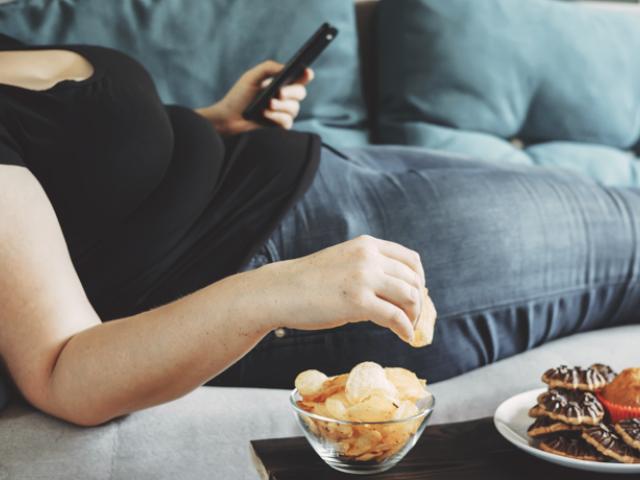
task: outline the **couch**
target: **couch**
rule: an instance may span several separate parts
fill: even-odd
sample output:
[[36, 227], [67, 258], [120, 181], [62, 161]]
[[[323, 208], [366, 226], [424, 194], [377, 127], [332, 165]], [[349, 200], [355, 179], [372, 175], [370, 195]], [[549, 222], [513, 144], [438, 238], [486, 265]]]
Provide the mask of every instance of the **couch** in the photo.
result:
[[[118, 419], [100, 427], [78, 428], [38, 412], [14, 396], [8, 408], [0, 412], [0, 479], [110, 479], [250, 479], [258, 478], [248, 440], [299, 434], [288, 405], [287, 391], [263, 389], [202, 387], [181, 399]], [[640, 324], [573, 335], [454, 378], [429, 386], [437, 399], [437, 407], [432, 419], [433, 423], [456, 421], [491, 415], [499, 403], [511, 395], [540, 385], [539, 377], [542, 369], [563, 363], [584, 365], [594, 361], [607, 362], [617, 369], [640, 364]], [[372, 0], [356, 1], [365, 97], [369, 110], [368, 118], [374, 115], [375, 77], [372, 73], [376, 56], [372, 32], [376, 3]], [[640, 6], [631, 6], [596, 4], [595, 8], [626, 8], [630, 15], [640, 14]], [[351, 136], [352, 141], [362, 141], [362, 135]]]

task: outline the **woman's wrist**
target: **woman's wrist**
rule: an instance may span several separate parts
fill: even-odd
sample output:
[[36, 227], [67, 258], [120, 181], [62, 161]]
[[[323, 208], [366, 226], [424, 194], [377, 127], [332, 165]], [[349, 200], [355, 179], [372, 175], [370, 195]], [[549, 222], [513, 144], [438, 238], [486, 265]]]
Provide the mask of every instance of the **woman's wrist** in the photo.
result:
[[229, 116], [224, 106], [219, 102], [210, 106], [197, 109], [195, 111], [209, 121], [218, 132], [223, 135], [230, 134], [228, 123]]
[[264, 335], [278, 328], [289, 326], [287, 321], [292, 315], [295, 310], [294, 299], [289, 287], [292, 280], [287, 273], [287, 265], [293, 261], [289, 260], [265, 265], [257, 269], [241, 273], [229, 278], [234, 280], [228, 286], [234, 293], [233, 297], [237, 299], [233, 304], [237, 312], [249, 319]]

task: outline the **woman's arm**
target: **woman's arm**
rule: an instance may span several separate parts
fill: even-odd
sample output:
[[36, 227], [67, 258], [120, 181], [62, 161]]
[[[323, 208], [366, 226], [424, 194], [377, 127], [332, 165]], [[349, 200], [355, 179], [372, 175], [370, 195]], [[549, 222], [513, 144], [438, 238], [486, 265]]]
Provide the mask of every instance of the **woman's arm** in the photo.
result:
[[396, 244], [365, 237], [338, 245], [304, 258], [268, 265], [254, 271], [234, 275], [172, 303], [143, 313], [103, 324], [89, 302], [71, 262], [55, 213], [40, 185], [26, 168], [0, 165], [0, 347], [0, 354], [17, 386], [35, 407], [79, 425], [96, 425], [132, 411], [171, 400], [187, 393], [216, 375], [243, 356], [270, 330], [279, 326], [303, 329], [322, 329], [370, 319], [393, 330], [406, 340], [412, 339], [412, 324], [420, 310], [420, 290], [424, 284], [424, 274], [417, 254]]
[[[285, 65], [269, 60], [262, 63], [244, 73], [229, 91], [222, 100], [210, 106], [198, 109], [195, 111], [211, 122], [218, 132], [225, 135], [238, 133], [262, 127], [256, 123], [247, 120], [242, 117], [242, 113], [263, 87], [267, 86], [273, 76], [280, 72]], [[264, 117], [282, 128], [290, 129], [300, 109], [300, 103], [306, 96], [306, 90], [305, 86], [313, 80], [315, 73], [308, 67], [298, 80], [281, 88], [278, 97], [271, 100], [269, 107], [264, 113]]]

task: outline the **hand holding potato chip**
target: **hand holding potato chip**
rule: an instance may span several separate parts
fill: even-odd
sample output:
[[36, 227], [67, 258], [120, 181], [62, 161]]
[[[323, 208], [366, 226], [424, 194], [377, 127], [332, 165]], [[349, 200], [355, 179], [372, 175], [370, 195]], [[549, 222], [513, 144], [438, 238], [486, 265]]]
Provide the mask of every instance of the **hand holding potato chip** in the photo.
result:
[[430, 297], [426, 288], [424, 288], [422, 292], [422, 310], [414, 326], [414, 340], [409, 344], [412, 346], [417, 348], [426, 346], [432, 344], [437, 314], [435, 307]]

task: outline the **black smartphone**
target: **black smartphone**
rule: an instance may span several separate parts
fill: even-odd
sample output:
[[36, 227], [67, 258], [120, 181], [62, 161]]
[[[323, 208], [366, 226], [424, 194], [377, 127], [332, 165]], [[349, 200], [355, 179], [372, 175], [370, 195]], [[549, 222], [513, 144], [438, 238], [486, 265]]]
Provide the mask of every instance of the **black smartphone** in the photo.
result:
[[328, 23], [324, 23], [294, 55], [287, 63], [281, 72], [273, 78], [272, 82], [263, 90], [255, 98], [248, 107], [244, 110], [243, 115], [245, 119], [264, 124], [273, 124], [263, 116], [264, 110], [268, 108], [270, 100], [277, 96], [280, 88], [298, 79], [303, 73], [306, 67], [310, 66], [313, 62], [335, 38], [339, 31], [333, 26]]

